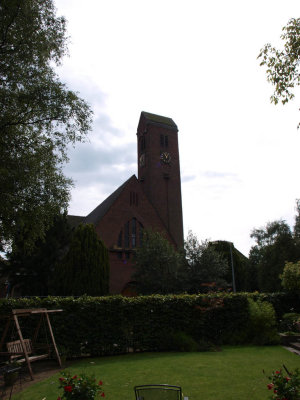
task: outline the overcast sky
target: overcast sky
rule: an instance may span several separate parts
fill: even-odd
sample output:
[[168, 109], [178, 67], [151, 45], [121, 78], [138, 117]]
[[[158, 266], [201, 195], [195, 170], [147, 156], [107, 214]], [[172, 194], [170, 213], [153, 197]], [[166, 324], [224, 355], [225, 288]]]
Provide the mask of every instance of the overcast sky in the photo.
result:
[[89, 134], [89, 143], [78, 145], [70, 151], [70, 161], [64, 172], [75, 181], [69, 214], [87, 215], [132, 174], [137, 174], [136, 132], [141, 110], [173, 118], [179, 129], [179, 144], [181, 168], [183, 211], [185, 237], [190, 229], [201, 240], [229, 240], [247, 256], [253, 243], [250, 237], [251, 229], [265, 226], [266, 222], [283, 219], [293, 226], [295, 211], [295, 200], [300, 197], [300, 130], [296, 130], [300, 117], [300, 92], [295, 100], [284, 106], [274, 106], [269, 100], [273, 87], [267, 82], [264, 68], [260, 67], [257, 57], [261, 48], [268, 42], [281, 47], [281, 28], [293, 17], [299, 17], [300, 0], [254, 0], [250, 1], [230, 0], [201, 1], [195, 0], [56, 0], [57, 14], [65, 16], [68, 21], [68, 33], [70, 37], [69, 56], [58, 70], [61, 79], [89, 103], [94, 111], [93, 131]]

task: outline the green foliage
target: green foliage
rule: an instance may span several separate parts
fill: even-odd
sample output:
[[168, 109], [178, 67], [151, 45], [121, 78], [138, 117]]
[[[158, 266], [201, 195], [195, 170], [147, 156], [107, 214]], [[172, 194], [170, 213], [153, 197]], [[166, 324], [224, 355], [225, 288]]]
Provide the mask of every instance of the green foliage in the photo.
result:
[[[227, 284], [224, 279], [227, 269], [227, 265], [222, 255], [221, 255], [211, 247], [207, 241], [200, 244], [196, 236], [190, 231], [189, 232], [184, 246], [185, 254], [185, 260], [181, 266], [179, 275], [180, 279], [181, 291], [185, 291], [189, 293], [200, 293], [215, 289], [227, 287]], [[207, 286], [207, 284], [212, 284], [213, 282], [214, 286]]]
[[107, 294], [109, 289], [109, 263], [108, 252], [104, 244], [98, 237], [93, 224], [80, 224], [75, 231], [72, 238], [69, 249], [62, 261], [56, 267], [55, 279], [56, 293], [62, 295], [81, 295], [86, 294], [95, 296], [99, 296]]
[[258, 345], [275, 344], [279, 343], [279, 340], [276, 329], [276, 318], [275, 311], [272, 305], [268, 302], [259, 300], [255, 301], [249, 297], [248, 301], [249, 305], [249, 313], [248, 340], [252, 341], [253, 343]]
[[73, 376], [68, 372], [62, 372], [62, 377], [59, 378], [59, 388], [63, 389], [63, 393], [61, 397], [57, 398], [60, 400], [64, 399], [69, 400], [95, 400], [96, 398], [105, 397], [105, 395], [102, 389], [103, 381], [97, 381], [94, 376], [82, 374], [80, 376], [74, 375]]
[[12, 286], [17, 286], [23, 295], [38, 296], [42, 296], [54, 294], [54, 285], [53, 285], [55, 265], [60, 262], [67, 250], [71, 237], [71, 229], [68, 223], [66, 214], [56, 216], [52, 226], [46, 233], [45, 240], [38, 240], [35, 244], [34, 249], [28, 255], [27, 248], [23, 246], [23, 241], [14, 242], [13, 250], [8, 255], [9, 262], [2, 269], [2, 274], [8, 278]]
[[249, 271], [249, 260], [241, 253], [236, 249], [232, 243], [225, 241], [215, 241], [209, 243], [209, 246], [213, 248], [217, 253], [219, 253], [226, 262], [227, 266], [225, 277], [226, 282], [230, 283], [232, 287], [232, 265], [233, 263], [236, 290], [241, 291], [252, 290], [254, 285], [250, 283], [251, 278], [251, 274]]
[[299, 261], [295, 263], [289, 262], [287, 262], [284, 267], [283, 272], [280, 276], [283, 288], [289, 291], [300, 291], [300, 261]]
[[199, 346], [198, 344], [191, 336], [184, 332], [179, 331], [170, 335], [169, 340], [170, 346], [170, 350], [180, 351], [187, 352], [194, 352], [199, 350]]
[[252, 268], [257, 270], [259, 290], [265, 292], [273, 292], [281, 290], [281, 284], [279, 276], [283, 271], [284, 265], [286, 261], [294, 261], [296, 254], [296, 245], [291, 231], [288, 225], [285, 221], [279, 220], [267, 224], [265, 228], [255, 229], [251, 232], [251, 237], [255, 239], [256, 245], [251, 248], [249, 258]]
[[67, 51], [65, 18], [55, 16], [55, 8], [52, 0], [3, 0], [0, 4], [0, 119], [0, 182], [1, 192], [0, 215], [0, 245], [10, 244], [16, 240], [22, 240], [27, 248], [31, 248], [38, 238], [43, 238], [47, 229], [51, 226], [54, 217], [62, 211], [67, 209], [71, 181], [64, 176], [62, 167], [67, 158], [67, 146], [84, 139], [91, 126], [91, 111], [87, 103], [78, 97], [76, 93], [69, 90], [59, 80], [55, 72], [55, 64], [58, 65]]
[[[51, 315], [51, 320], [57, 344], [68, 348], [68, 356], [78, 356], [82, 354], [103, 355], [126, 353], [130, 349], [142, 351], [162, 351], [170, 349], [170, 338], [173, 333], [182, 332], [192, 338], [203, 348], [203, 343], [210, 343], [214, 345], [233, 344], [240, 344], [252, 342], [252, 337], [247, 336], [249, 325], [249, 313], [248, 298], [265, 300], [266, 296], [258, 294], [253, 295], [242, 293], [236, 294], [211, 293], [198, 295], [163, 295], [142, 296], [127, 298], [121, 296], [95, 297], [84, 296], [76, 298], [71, 297], [25, 298], [0, 300], [0, 315], [7, 315], [15, 308], [34, 308], [63, 309], [64, 312]], [[264, 318], [270, 321], [269, 307], [265, 313], [259, 309], [255, 327], [258, 331], [260, 323], [264, 327]], [[25, 318], [22, 321], [22, 332], [25, 328], [24, 337], [31, 337], [29, 330], [36, 325]], [[297, 306], [300, 313], [300, 295], [292, 299]], [[279, 293], [280, 303], [284, 303], [287, 295]], [[0, 322], [0, 337], [6, 324]], [[26, 327], [29, 323], [27, 334]]]
[[132, 278], [136, 281], [137, 289], [140, 294], [165, 294], [174, 292], [176, 285], [177, 273], [180, 261], [180, 256], [170, 242], [159, 233], [150, 230], [145, 232], [142, 244], [136, 251], [135, 258], [136, 265], [135, 266], [136, 270]]
[[272, 381], [267, 385], [268, 389], [274, 393], [270, 397], [270, 399], [277, 400], [300, 400], [300, 373], [299, 369], [295, 369], [292, 373], [287, 371], [284, 374], [281, 369], [272, 372], [272, 375], [267, 378]]
[[284, 28], [283, 26], [283, 33], [280, 38], [284, 41], [284, 50], [279, 50], [269, 44], [266, 45], [262, 48], [258, 57], [262, 60], [260, 65], [266, 65], [267, 69], [267, 78], [275, 87], [274, 93], [271, 97], [271, 102], [278, 103], [279, 99], [285, 104], [294, 97], [292, 89], [300, 84], [299, 66], [300, 52], [300, 18], [292, 18]]
[[279, 331], [282, 332], [291, 332], [296, 331], [296, 327], [295, 324], [300, 318], [300, 314], [296, 313], [287, 313], [282, 316], [282, 318], [279, 324]]

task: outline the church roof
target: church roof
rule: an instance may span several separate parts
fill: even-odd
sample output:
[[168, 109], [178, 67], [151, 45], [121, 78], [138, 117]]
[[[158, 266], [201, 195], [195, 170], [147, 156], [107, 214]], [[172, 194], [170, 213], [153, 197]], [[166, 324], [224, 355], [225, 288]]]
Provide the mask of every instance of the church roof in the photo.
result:
[[173, 128], [178, 129], [177, 126], [174, 121], [170, 118], [154, 114], [143, 111], [141, 113], [145, 118], [147, 120], [150, 122], [157, 123], [168, 126]]
[[98, 223], [107, 212], [114, 203], [121, 193], [126, 185], [130, 180], [134, 178], [137, 179], [135, 175], [133, 175], [118, 188], [108, 197], [100, 204], [89, 214], [86, 217], [83, 222], [86, 223], [93, 223], [94, 225], [98, 224]]

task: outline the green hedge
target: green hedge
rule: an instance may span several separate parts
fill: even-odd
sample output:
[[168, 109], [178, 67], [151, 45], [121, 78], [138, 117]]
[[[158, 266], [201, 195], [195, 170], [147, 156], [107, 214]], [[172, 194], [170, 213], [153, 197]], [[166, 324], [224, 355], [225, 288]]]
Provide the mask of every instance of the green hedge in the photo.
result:
[[[178, 332], [184, 332], [199, 342], [207, 341], [216, 344], [236, 344], [245, 342], [245, 337], [242, 333], [249, 329], [249, 313], [248, 298], [270, 302], [275, 308], [278, 318], [287, 311], [283, 303], [290, 306], [293, 301], [294, 311], [300, 312], [300, 296], [292, 298], [281, 293], [269, 295], [239, 293], [235, 294], [177, 295], [170, 295], [164, 296], [158, 295], [129, 298], [120, 296], [98, 297], [83, 296], [78, 298], [69, 297], [23, 298], [0, 300], [0, 315], [7, 315], [15, 308], [36, 308], [45, 307], [49, 309], [64, 309], [62, 313], [54, 313], [50, 315], [57, 344], [68, 348], [73, 357], [83, 354], [99, 355], [124, 353], [132, 350], [149, 351], [159, 351], [168, 349], [169, 336]], [[35, 324], [33, 316], [30, 320], [25, 317], [20, 319], [24, 337], [30, 337], [32, 328]], [[0, 321], [0, 335], [4, 328], [4, 321]]]

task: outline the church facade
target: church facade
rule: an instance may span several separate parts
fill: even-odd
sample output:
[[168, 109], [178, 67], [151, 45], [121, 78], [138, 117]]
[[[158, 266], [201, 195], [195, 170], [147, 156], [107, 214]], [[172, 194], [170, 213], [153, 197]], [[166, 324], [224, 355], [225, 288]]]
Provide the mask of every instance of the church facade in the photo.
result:
[[136, 248], [140, 246], [145, 228], [160, 232], [178, 249], [183, 246], [183, 226], [180, 169], [178, 141], [178, 127], [172, 119], [142, 111], [137, 130], [137, 150], [138, 178], [134, 174], [89, 214], [85, 217], [77, 217], [77, 222], [94, 224], [96, 230], [99, 236], [109, 250], [110, 264], [110, 294], [117, 294], [130, 295], [133, 291], [134, 283], [131, 278], [134, 271], [134, 263], [133, 256]]

